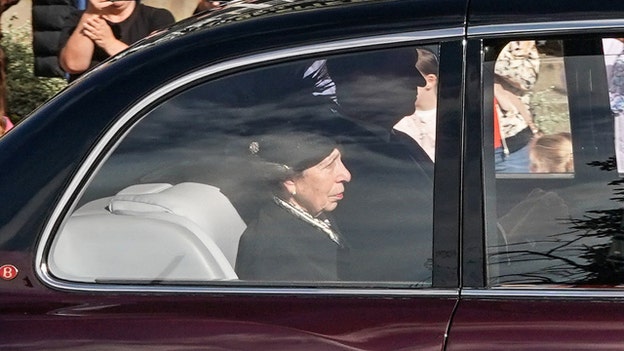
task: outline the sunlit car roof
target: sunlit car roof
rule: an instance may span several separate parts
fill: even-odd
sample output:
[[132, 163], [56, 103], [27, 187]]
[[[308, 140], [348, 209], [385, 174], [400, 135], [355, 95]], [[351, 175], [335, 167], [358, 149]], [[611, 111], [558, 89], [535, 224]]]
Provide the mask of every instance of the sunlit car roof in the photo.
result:
[[202, 30], [226, 25], [232, 23], [258, 18], [285, 14], [295, 12], [308, 11], [343, 6], [351, 4], [357, 4], [375, 2], [375, 0], [345, 0], [329, 1], [307, 0], [236, 0], [228, 2], [222, 6], [182, 20], [171, 26], [171, 27], [155, 33], [133, 45], [130, 49], [123, 52], [111, 59], [111, 61], [118, 59], [138, 50]]

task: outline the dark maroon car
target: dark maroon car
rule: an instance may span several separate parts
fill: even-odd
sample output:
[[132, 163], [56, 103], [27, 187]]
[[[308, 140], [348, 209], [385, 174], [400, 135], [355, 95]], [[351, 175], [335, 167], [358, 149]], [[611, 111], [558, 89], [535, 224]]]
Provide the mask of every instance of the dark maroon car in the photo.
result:
[[138, 43], [84, 75], [0, 138], [0, 350], [523, 350], [624, 349], [624, 38], [624, 1], [461, 0], [420, 0], [356, 1], [269, 0], [235, 1], [181, 22]]

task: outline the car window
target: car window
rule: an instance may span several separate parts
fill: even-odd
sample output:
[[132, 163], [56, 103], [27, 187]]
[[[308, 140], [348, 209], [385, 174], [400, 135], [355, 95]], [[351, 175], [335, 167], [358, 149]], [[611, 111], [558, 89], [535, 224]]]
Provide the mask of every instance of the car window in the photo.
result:
[[48, 257], [49, 270], [56, 278], [74, 282], [141, 284], [181, 283], [298, 285], [323, 284], [394, 284], [429, 287], [432, 281], [433, 174], [435, 155], [438, 61], [437, 45], [380, 50], [313, 58], [257, 67], [195, 82], [175, 92], [143, 114], [105, 157], [53, 240]]
[[[618, 61], [622, 51], [620, 41], [604, 38], [604, 49], [602, 38], [495, 41], [486, 44], [486, 59], [484, 63], [484, 94], [492, 97], [484, 101], [486, 134], [492, 143], [486, 140], [485, 149], [486, 180], [487, 256], [488, 281], [492, 287], [525, 284], [554, 284], [558, 286], [599, 286], [620, 284], [623, 256], [621, 235], [622, 231], [621, 186], [617, 165], [621, 158], [616, 151], [619, 147], [618, 97], [613, 83], [617, 81]], [[610, 53], [613, 42], [620, 49]]]

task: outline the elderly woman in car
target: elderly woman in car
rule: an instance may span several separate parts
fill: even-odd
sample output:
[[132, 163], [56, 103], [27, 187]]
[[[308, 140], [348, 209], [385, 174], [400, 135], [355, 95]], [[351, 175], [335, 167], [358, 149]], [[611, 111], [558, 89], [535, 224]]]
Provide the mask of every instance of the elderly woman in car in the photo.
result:
[[260, 209], [257, 219], [249, 225], [240, 240], [236, 265], [236, 271], [240, 279], [278, 281], [337, 281], [339, 260], [344, 259], [347, 249], [346, 244], [329, 213], [335, 209], [343, 198], [346, 183], [350, 181], [351, 174], [342, 161], [340, 151], [335, 142], [328, 138], [313, 134], [290, 134], [265, 136], [251, 142], [249, 149], [260, 165], [272, 191], [266, 204]]

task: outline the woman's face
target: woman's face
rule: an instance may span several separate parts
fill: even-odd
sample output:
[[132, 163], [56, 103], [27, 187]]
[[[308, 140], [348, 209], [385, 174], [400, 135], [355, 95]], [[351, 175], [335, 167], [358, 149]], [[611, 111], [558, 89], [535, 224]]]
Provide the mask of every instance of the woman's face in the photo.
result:
[[338, 206], [338, 201], [342, 200], [345, 188], [344, 183], [349, 182], [351, 178], [351, 174], [342, 162], [341, 158], [341, 154], [338, 149], [334, 149], [327, 157], [317, 164], [303, 171], [300, 176], [287, 181], [284, 184], [291, 195], [291, 201], [308, 211], [311, 215], [316, 216], [325, 211], [332, 211]]
[[100, 11], [114, 13], [125, 10], [127, 8], [135, 5], [135, 1], [120, 1], [98, 0], [90, 0], [91, 5], [96, 9]]

